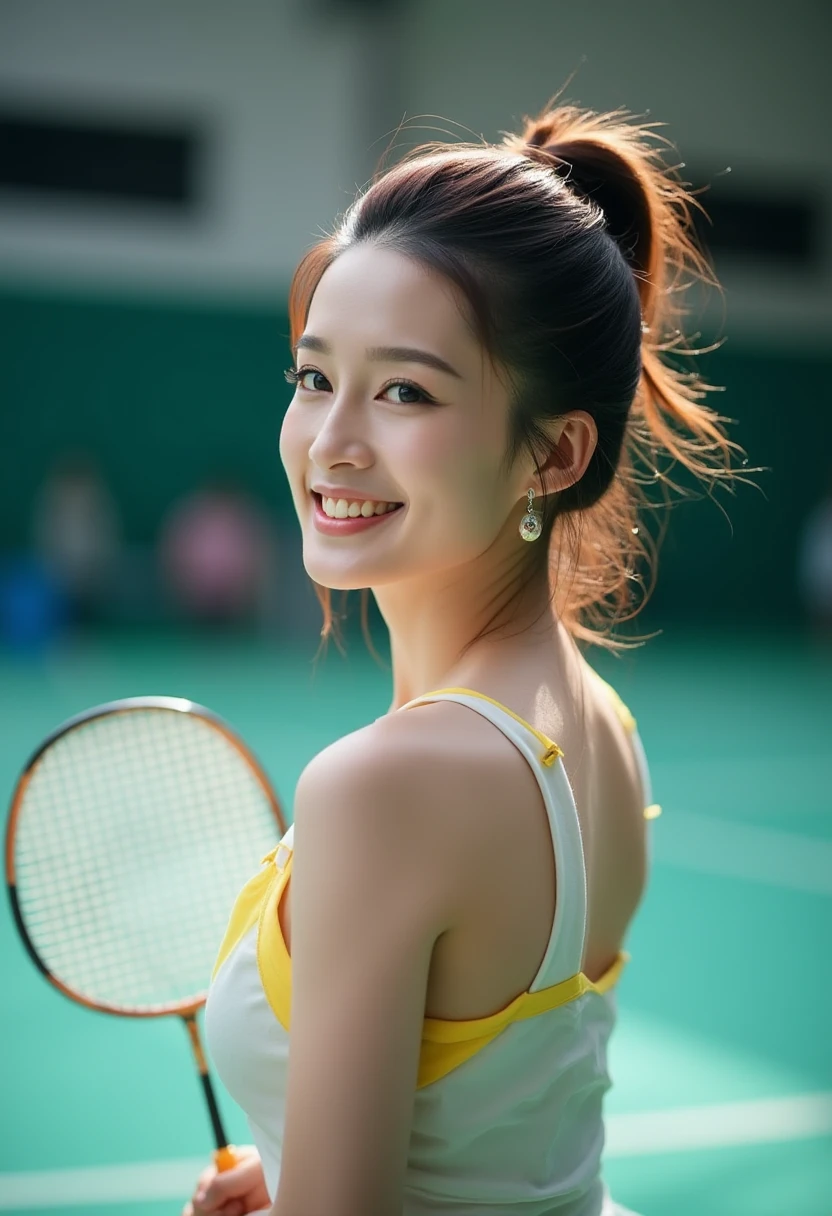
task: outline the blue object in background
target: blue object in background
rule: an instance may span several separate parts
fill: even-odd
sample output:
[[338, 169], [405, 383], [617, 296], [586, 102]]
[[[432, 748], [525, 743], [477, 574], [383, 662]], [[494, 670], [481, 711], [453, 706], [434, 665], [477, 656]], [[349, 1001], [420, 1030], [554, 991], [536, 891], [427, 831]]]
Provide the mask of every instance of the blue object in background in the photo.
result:
[[5, 646], [14, 651], [37, 654], [63, 631], [69, 617], [67, 597], [60, 583], [44, 562], [33, 556], [23, 555], [10, 558], [0, 566], [0, 638]]

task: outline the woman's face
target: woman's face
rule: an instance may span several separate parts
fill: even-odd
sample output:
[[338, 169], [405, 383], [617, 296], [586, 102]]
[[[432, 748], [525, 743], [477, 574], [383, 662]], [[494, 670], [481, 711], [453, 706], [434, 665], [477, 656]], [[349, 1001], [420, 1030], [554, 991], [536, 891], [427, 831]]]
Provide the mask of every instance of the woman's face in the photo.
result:
[[[368, 245], [348, 249], [325, 271], [314, 294], [295, 357], [300, 379], [281, 428], [280, 451], [303, 532], [303, 560], [308, 575], [320, 585], [336, 589], [363, 588], [451, 571], [477, 559], [494, 543], [521, 499], [526, 485], [500, 471], [507, 443], [509, 391], [496, 374], [465, 317], [457, 290], [434, 272], [390, 249]], [[403, 504], [400, 509], [367, 528], [345, 535], [328, 535], [315, 524], [320, 507], [310, 491], [316, 485], [349, 492], [331, 496]], [[514, 548], [523, 545], [514, 525]]]

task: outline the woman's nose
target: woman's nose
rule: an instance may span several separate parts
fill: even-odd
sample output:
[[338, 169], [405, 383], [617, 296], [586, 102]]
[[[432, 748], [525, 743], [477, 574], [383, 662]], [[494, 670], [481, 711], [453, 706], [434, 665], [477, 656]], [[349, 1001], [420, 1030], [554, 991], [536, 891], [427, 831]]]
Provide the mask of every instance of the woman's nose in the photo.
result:
[[317, 467], [323, 470], [332, 468], [339, 464], [346, 463], [362, 468], [371, 463], [370, 449], [365, 430], [366, 424], [361, 411], [350, 407], [345, 398], [331, 404], [309, 449], [309, 459]]

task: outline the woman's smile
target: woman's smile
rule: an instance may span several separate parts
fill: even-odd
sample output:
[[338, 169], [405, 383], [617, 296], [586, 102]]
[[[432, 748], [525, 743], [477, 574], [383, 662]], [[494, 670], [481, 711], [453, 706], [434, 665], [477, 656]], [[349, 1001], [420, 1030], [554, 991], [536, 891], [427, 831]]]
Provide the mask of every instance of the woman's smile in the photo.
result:
[[[403, 510], [403, 504], [391, 504], [383, 503], [377, 504], [372, 513], [365, 515], [362, 510], [353, 515], [344, 514], [332, 516], [323, 510], [322, 496], [314, 491], [311, 496], [313, 500], [313, 522], [316, 530], [330, 536], [346, 536], [384, 523], [390, 516], [397, 515]], [[331, 510], [334, 500], [327, 499]], [[346, 500], [337, 500], [346, 506]]]

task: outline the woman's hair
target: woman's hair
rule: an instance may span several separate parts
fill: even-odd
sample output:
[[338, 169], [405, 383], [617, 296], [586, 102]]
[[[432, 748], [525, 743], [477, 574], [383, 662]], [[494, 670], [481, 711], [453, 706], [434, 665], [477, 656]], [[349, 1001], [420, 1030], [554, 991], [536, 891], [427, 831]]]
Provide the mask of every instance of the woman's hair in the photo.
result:
[[[730, 457], [739, 447], [725, 436], [725, 419], [702, 401], [711, 387], [695, 373], [670, 366], [667, 352], [690, 358], [699, 352], [684, 347], [681, 293], [696, 280], [719, 287], [694, 236], [690, 206], [702, 208], [650, 141], [669, 142], [624, 111], [601, 113], [553, 102], [500, 145], [427, 143], [379, 174], [349, 208], [334, 232], [303, 256], [292, 281], [289, 306], [292, 344], [303, 330], [314, 291], [326, 268], [345, 250], [364, 243], [390, 248], [439, 272], [463, 293], [481, 344], [512, 389], [504, 468], [526, 450], [539, 470], [552, 451], [544, 425], [572, 410], [586, 410], [597, 424], [598, 444], [584, 475], [566, 490], [543, 498], [543, 533], [528, 555], [528, 579], [539, 577], [546, 566], [558, 613], [574, 637], [615, 647], [614, 626], [638, 613], [653, 586], [656, 540], [639, 524], [653, 485], [664, 503], [678, 486], [668, 475], [674, 464], [712, 487], [735, 476]], [[324, 613], [323, 640], [334, 630], [329, 590], [314, 583]], [[362, 621], [367, 641], [367, 597], [362, 590]], [[647, 586], [639, 566], [651, 574]]]

